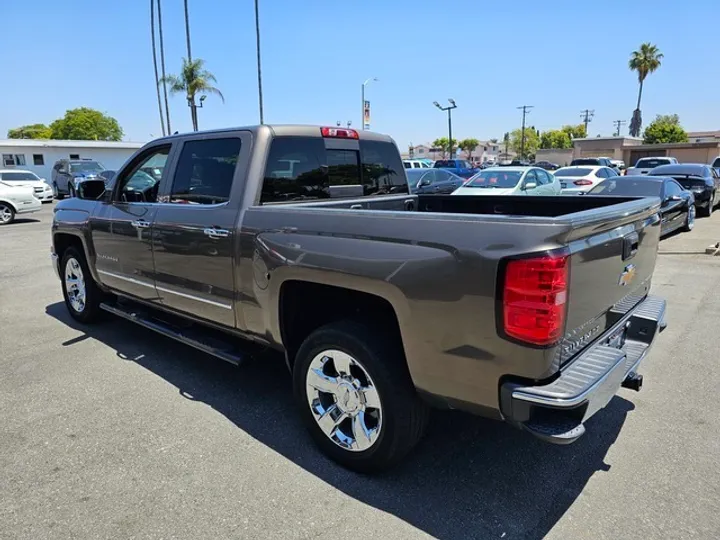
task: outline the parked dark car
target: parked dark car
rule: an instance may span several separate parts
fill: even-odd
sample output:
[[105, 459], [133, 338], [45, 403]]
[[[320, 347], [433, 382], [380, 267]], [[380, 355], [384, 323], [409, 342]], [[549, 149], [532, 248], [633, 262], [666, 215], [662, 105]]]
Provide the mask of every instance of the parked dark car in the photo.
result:
[[[52, 255], [69, 315], [81, 325], [99, 321], [106, 312], [237, 365], [252, 356], [269, 362], [268, 348], [284, 354], [300, 418], [319, 447], [331, 458], [352, 469], [367, 473], [399, 463], [419, 441], [429, 418], [429, 405], [473, 412], [506, 422], [549, 443], [568, 444], [580, 438], [587, 429], [605, 429], [607, 421], [585, 422], [604, 408], [621, 387], [641, 390], [639, 370], [659, 332], [665, 327], [665, 300], [649, 294], [660, 233], [658, 197], [560, 197], [492, 196], [412, 195], [395, 141], [381, 134], [334, 127], [265, 125], [169, 136], [146, 144], [120, 168], [110, 190], [101, 179], [80, 182], [77, 197], [58, 202], [52, 221]], [[183, 370], [183, 357], [174, 368]]]
[[527, 167], [532, 166], [530, 162], [526, 160], [521, 160], [515, 159], [510, 162], [509, 166], [522, 166]]
[[537, 161], [539, 162], [535, 162], [534, 166], [542, 168], [546, 170], [554, 171], [560, 168], [560, 165], [547, 161]]
[[52, 167], [51, 186], [57, 198], [62, 198], [66, 196], [76, 196], [78, 184], [83, 181], [97, 179], [100, 172], [105, 171], [105, 167], [97, 161], [83, 158], [84, 159], [62, 159], [57, 161]]
[[447, 194], [451, 193], [461, 186], [467, 180], [458, 176], [446, 169], [408, 169], [406, 172], [411, 193], [418, 194], [443, 193]]
[[720, 200], [718, 196], [720, 192], [720, 175], [712, 166], [705, 164], [684, 164], [677, 164], [663, 165], [653, 168], [649, 174], [653, 176], [665, 176], [673, 178], [686, 189], [693, 192], [697, 209], [704, 216], [710, 216]]
[[573, 159], [570, 165], [571, 166], [589, 165], [596, 166], [604, 166], [613, 168], [617, 168], [617, 165], [613, 163], [609, 158], [599, 157], [588, 157], [584, 158], [579, 158]]
[[625, 197], [631, 196], [658, 197], [662, 202], [660, 209], [661, 219], [661, 236], [681, 228], [688, 233], [694, 227], [696, 211], [694, 195], [672, 178], [655, 176], [631, 177], [622, 176], [605, 180], [589, 191], [586, 195], [618, 196]]
[[434, 164], [434, 168], [439, 169], [445, 169], [462, 178], [468, 179], [476, 174], [480, 169], [473, 166], [469, 161], [461, 159], [451, 159], [449, 160], [437, 160]]

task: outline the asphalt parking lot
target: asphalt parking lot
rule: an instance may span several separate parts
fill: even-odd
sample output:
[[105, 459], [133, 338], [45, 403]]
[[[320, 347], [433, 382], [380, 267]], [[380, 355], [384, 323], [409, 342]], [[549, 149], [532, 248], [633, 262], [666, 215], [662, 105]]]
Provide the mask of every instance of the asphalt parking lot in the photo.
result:
[[[404, 466], [379, 477], [361, 477], [337, 467], [314, 449], [296, 417], [290, 394], [290, 380], [281, 363], [268, 360], [247, 363], [238, 369], [119, 319], [83, 329], [66, 314], [58, 281], [49, 264], [51, 206], [0, 231], [0, 539], [129, 538], [186, 539], [485, 538], [720, 538], [720, 417], [717, 395], [720, 381], [720, 256], [659, 254], [652, 292], [668, 299], [668, 325], [644, 367], [645, 385], [641, 393], [624, 390], [588, 424], [588, 435], [569, 447], [548, 446], [503, 424], [451, 412], [435, 413], [427, 438]], [[699, 219], [694, 236], [720, 239], [720, 211], [709, 219]], [[668, 241], [679, 250], [690, 241], [677, 234]]]

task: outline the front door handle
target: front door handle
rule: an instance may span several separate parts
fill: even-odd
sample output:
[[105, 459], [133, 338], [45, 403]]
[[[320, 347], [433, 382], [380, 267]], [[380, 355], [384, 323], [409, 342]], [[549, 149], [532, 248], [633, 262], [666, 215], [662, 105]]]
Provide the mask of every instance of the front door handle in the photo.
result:
[[131, 224], [134, 228], [139, 229], [146, 229], [150, 227], [151, 225], [152, 224], [143, 219], [140, 219], [135, 221], [131, 222]]
[[223, 229], [219, 229], [212, 227], [214, 228], [205, 228], [203, 232], [207, 236], [211, 238], [222, 238], [229, 237], [231, 231]]

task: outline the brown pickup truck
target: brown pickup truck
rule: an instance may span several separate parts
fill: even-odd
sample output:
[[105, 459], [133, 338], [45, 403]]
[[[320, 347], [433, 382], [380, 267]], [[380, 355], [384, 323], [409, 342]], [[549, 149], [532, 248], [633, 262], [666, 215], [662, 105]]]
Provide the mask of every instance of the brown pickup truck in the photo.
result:
[[648, 295], [661, 231], [658, 198], [411, 195], [398, 149], [390, 137], [347, 129], [306, 126], [260, 126], [171, 136], [148, 143], [119, 170], [111, 185], [93, 179], [79, 184], [77, 196], [57, 204], [52, 229], [53, 261], [70, 315], [87, 324], [110, 312], [237, 365], [258, 346], [283, 352], [292, 375], [299, 413], [314, 440], [327, 455], [351, 469], [369, 472], [396, 464], [419, 442], [427, 423], [429, 406], [459, 409], [505, 421], [551, 443], [572, 443], [585, 432], [584, 421], [604, 407], [622, 385], [639, 391], [642, 381], [637, 369], [664, 325], [665, 301]]

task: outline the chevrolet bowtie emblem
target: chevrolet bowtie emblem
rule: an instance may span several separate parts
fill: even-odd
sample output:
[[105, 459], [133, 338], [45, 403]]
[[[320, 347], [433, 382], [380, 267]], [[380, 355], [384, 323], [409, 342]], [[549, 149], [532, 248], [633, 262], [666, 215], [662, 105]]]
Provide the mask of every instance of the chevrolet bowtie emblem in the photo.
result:
[[631, 283], [634, 278], [636, 273], [636, 269], [635, 265], [631, 264], [626, 266], [624, 270], [620, 275], [618, 284], [624, 287]]

